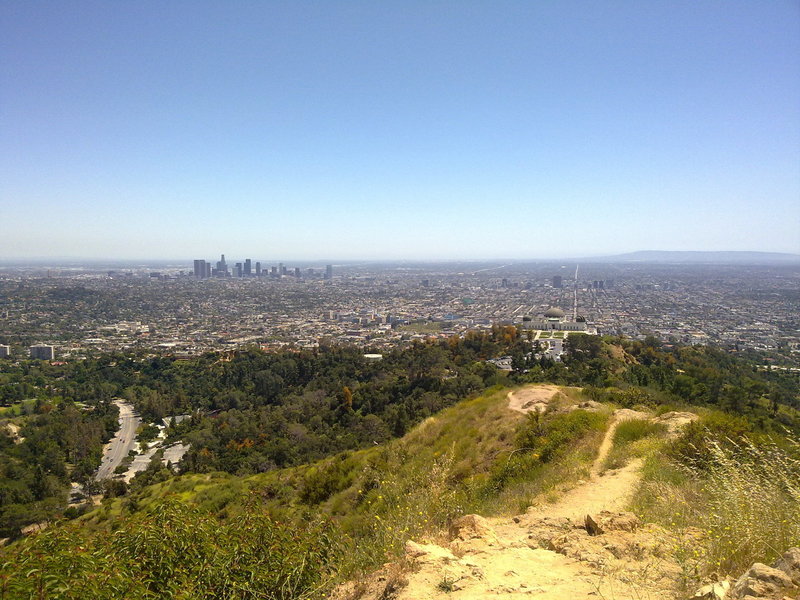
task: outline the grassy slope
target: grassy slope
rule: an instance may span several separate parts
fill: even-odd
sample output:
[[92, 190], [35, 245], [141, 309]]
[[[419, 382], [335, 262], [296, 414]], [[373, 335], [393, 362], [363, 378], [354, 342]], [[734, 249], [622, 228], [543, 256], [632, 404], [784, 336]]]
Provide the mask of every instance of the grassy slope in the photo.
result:
[[678, 541], [672, 550], [683, 569], [688, 588], [720, 575], [737, 577], [754, 562], [770, 563], [790, 547], [800, 545], [800, 441], [788, 432], [783, 436], [769, 436], [751, 431], [746, 420], [708, 409], [697, 409], [702, 419], [689, 427], [683, 437], [669, 443], [644, 437], [629, 445], [650, 444], [640, 455], [645, 457], [642, 483], [632, 503], [632, 509], [646, 521], [656, 523], [673, 532]]
[[[496, 389], [447, 409], [421, 423], [401, 439], [361, 451], [344, 453], [312, 464], [246, 477], [219, 473], [183, 475], [149, 487], [132, 497], [104, 501], [104, 505], [81, 519], [90, 529], [117, 528], [126, 522], [125, 515], [145, 513], [167, 498], [176, 498], [229, 522], [235, 517], [266, 512], [283, 522], [301, 522], [318, 515], [334, 520], [340, 545], [336, 568], [340, 577], [354, 577], [398, 555], [407, 539], [435, 538], [452, 518], [472, 511], [488, 516], [521, 512], [536, 499], [554, 499], [574, 482], [585, 477], [596, 453], [612, 406], [598, 415], [582, 414], [589, 426], [575, 428], [580, 412], [546, 418], [547, 423], [559, 424], [532, 442], [540, 449], [535, 452], [512, 452], [520, 444], [519, 431], [532, 425], [528, 418], [507, 408], [507, 389]], [[719, 472], [693, 472], [676, 468], [664, 430], [645, 421], [634, 421], [619, 427], [606, 467], [617, 468], [633, 457], [645, 458], [644, 481], [633, 506], [645, 520], [657, 522], [685, 537], [686, 543], [673, 549], [676, 555], [684, 554], [687, 582], [712, 572], [738, 574], [749, 561], [768, 559], [792, 544], [800, 543], [800, 492], [796, 488], [798, 462], [776, 463], [793, 447], [773, 448], [767, 444], [753, 455], [752, 470], [742, 470], [742, 461], [732, 454], [718, 456]], [[720, 436], [727, 436], [744, 422], [708, 409], [696, 409]], [[547, 461], [537, 460], [536, 453], [547, 446], [547, 437], [559, 450]], [[562, 387], [563, 404], [582, 400], [580, 390]], [[775, 467], [766, 479], [757, 477], [767, 462]], [[578, 432], [569, 439], [558, 437], [568, 431]], [[764, 544], [779, 541], [775, 549]]]
[[[585, 476], [603, 433], [599, 428], [582, 433], [568, 451], [546, 464], [532, 462], [520, 453], [513, 454], [519, 430], [526, 424], [526, 416], [508, 409], [507, 389], [497, 389], [449, 408], [419, 424], [404, 437], [374, 448], [341, 454], [312, 464], [242, 478], [223, 473], [182, 475], [148, 487], [134, 497], [108, 500], [99, 508], [81, 518], [89, 527], [114, 527], [120, 516], [148, 510], [167, 498], [177, 498], [226, 519], [246, 512], [255, 504], [281, 520], [301, 519], [320, 514], [334, 518], [343, 533], [344, 543], [354, 550], [348, 563], [342, 566], [343, 572], [355, 572], [369, 568], [398, 553], [407, 539], [435, 536], [453, 517], [470, 512], [486, 514], [512, 514], [524, 509], [533, 497]], [[578, 388], [562, 388], [565, 402], [581, 398]], [[597, 419], [600, 428], [604, 427], [605, 415]]]
[[506, 390], [496, 390], [447, 409], [418, 425], [403, 438], [381, 446], [354, 452], [348, 452], [307, 465], [242, 478], [225, 473], [188, 474], [148, 487], [138, 496], [133, 506], [125, 497], [104, 502], [104, 506], [83, 517], [86, 522], [99, 524], [107, 518], [122, 514], [128, 508], [143, 509], [163, 498], [174, 495], [182, 500], [215, 512], [235, 511], [250, 493], [258, 493], [275, 508], [286, 503], [297, 504], [303, 499], [307, 505], [318, 505], [332, 513], [347, 512], [346, 505], [354, 506], [367, 499], [376, 483], [368, 478], [373, 470], [395, 481], [405, 480], [445, 457], [454, 462], [450, 475], [456, 479], [487, 470], [491, 465], [491, 457], [510, 449], [516, 429], [525, 417], [506, 408]]

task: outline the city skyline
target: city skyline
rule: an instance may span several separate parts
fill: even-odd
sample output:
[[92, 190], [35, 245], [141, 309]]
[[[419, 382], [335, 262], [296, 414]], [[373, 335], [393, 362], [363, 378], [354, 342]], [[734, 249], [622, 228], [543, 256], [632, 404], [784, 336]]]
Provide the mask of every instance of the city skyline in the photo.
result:
[[0, 137], [0, 258], [177, 259], [208, 256], [208, 248], [225, 248], [228, 256], [282, 256], [289, 260], [431, 260], [556, 259], [604, 256], [641, 250], [737, 250], [800, 253], [800, 10], [797, 3], [623, 2], [554, 4], [454, 2], [319, 5], [305, 2], [238, 5], [212, 2], [40, 5], [11, 1], [0, 5], [0, 87], [4, 90]]

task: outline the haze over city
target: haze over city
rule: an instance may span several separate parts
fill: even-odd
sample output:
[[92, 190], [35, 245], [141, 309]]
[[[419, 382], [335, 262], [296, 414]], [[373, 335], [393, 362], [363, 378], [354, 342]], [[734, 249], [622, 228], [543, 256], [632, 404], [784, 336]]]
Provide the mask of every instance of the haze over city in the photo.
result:
[[53, 1], [5, 0], [0, 2], [0, 597], [50, 600], [259, 599], [402, 600], [430, 599], [800, 600], [800, 85], [800, 0], [433, 0], [221, 0]]
[[461, 259], [585, 257], [643, 250], [743, 250], [800, 253], [800, 5], [795, 2], [608, 2], [270, 3], [158, 2], [56, 4], [9, 1], [0, 4], [0, 181], [0, 258], [211, 258], [219, 255], [309, 259]]

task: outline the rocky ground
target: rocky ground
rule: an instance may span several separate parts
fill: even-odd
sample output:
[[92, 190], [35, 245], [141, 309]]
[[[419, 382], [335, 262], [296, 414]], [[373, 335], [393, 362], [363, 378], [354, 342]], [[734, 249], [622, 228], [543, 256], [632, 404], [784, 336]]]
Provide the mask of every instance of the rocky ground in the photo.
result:
[[[580, 599], [617, 600], [676, 599], [694, 597], [686, 590], [683, 570], [674, 557], [674, 535], [656, 525], [642, 524], [635, 514], [624, 512], [639, 482], [641, 462], [636, 459], [620, 469], [601, 472], [618, 423], [630, 418], [650, 418], [648, 414], [623, 409], [616, 411], [591, 470], [589, 480], [579, 482], [555, 503], [536, 505], [514, 518], [486, 518], [469, 514], [454, 522], [444, 543], [407, 542], [405, 561], [387, 565], [367, 580], [342, 586], [334, 595], [338, 600], [427, 600], [431, 599], [476, 600], [486, 598], [535, 598], [545, 600], [575, 600]], [[800, 550], [793, 549], [774, 568], [756, 564], [736, 582], [724, 581], [699, 590], [695, 598], [708, 600], [770, 598], [796, 598], [800, 578]], [[509, 407], [522, 412], [543, 410], [558, 393], [556, 386], [540, 386], [509, 394]], [[669, 413], [658, 418], [673, 432], [697, 416], [690, 413]]]

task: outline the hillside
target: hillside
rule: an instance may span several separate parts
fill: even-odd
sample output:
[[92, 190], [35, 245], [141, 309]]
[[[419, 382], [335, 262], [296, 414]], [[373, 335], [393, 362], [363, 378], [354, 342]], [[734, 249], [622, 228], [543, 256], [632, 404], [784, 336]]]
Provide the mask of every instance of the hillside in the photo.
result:
[[[280, 543], [267, 558], [259, 552], [256, 563], [277, 577], [278, 587], [300, 585], [292, 595], [274, 597], [305, 597], [336, 578], [356, 576], [399, 554], [410, 537], [434, 534], [459, 515], [478, 510], [513, 513], [522, 501], [558, 485], [565, 469], [579, 477], [588, 473], [587, 459], [599, 445], [606, 416], [577, 411], [551, 428], [553, 440], [540, 440], [542, 460], [509, 461], [527, 424], [524, 414], [508, 409], [507, 390], [499, 389], [454, 406], [421, 423], [402, 439], [363, 451], [346, 453], [309, 465], [243, 478], [222, 474], [186, 475], [146, 488], [136, 496], [110, 500], [80, 521], [53, 528], [6, 550], [2, 574], [10, 589], [29, 591], [37, 585], [35, 574], [48, 573], [51, 578], [45, 584], [52, 598], [115, 597], [112, 592], [128, 586], [127, 598], [145, 598], [151, 589], [192, 590], [190, 597], [199, 597], [198, 576], [211, 590], [236, 577], [225, 557], [249, 547], [254, 553], [265, 536]], [[314, 573], [303, 573], [299, 584], [286, 561], [314, 555]], [[579, 395], [578, 390], [566, 389], [558, 396], [571, 404]], [[258, 534], [255, 539], [238, 537], [243, 522]], [[164, 570], [180, 570], [184, 578], [167, 577]], [[173, 551], [189, 544], [194, 550], [189, 554]], [[280, 537], [287, 526], [292, 533], [291, 540]], [[263, 589], [275, 589], [269, 581], [259, 581]], [[152, 577], [139, 581], [142, 571], [152, 572]], [[87, 549], [84, 554], [67, 552], [76, 547]], [[209, 561], [219, 568], [219, 572], [208, 572]]]
[[[615, 593], [614, 598], [640, 598], [643, 593], [669, 596], [680, 592], [678, 563], [666, 557], [654, 557], [655, 550], [669, 541], [669, 533], [656, 527], [643, 528], [635, 514], [624, 512], [641, 480], [641, 459], [634, 460], [620, 469], [601, 474], [619, 424], [631, 420], [651, 420], [648, 414], [622, 409], [614, 413], [586, 480], [581, 480], [553, 503], [537, 502], [523, 514], [512, 518], [491, 518], [469, 515], [456, 520], [449, 529], [450, 543], [443, 546], [407, 542], [406, 553], [414, 567], [395, 597], [399, 599], [443, 598], [457, 590], [459, 598], [512, 597], [534, 593], [543, 598], [567, 598], [576, 594], [608, 596]], [[676, 428], [697, 416], [691, 413], [670, 413], [663, 417], [651, 417], [653, 422]], [[586, 530], [587, 516], [604, 532], [592, 535]], [[343, 586], [342, 597], [354, 597], [351, 587]], [[379, 598], [384, 594], [379, 584], [372, 597]]]
[[[133, 497], [115, 498], [80, 519], [92, 527], [102, 526], [115, 517], [146, 509], [171, 496], [223, 516], [237, 513], [254, 496], [275, 515], [304, 514], [311, 510], [343, 518], [347, 529], [359, 530], [377, 516], [383, 519], [404, 519], [406, 529], [431, 529], [424, 522], [445, 524], [454, 506], [446, 506], [441, 494], [451, 494], [452, 505], [462, 505], [482, 487], [484, 496], [491, 497], [498, 464], [516, 449], [518, 432], [525, 424], [525, 411], [509, 410], [508, 390], [499, 388], [472, 399], [463, 401], [425, 420], [400, 439], [359, 451], [342, 453], [313, 463], [246, 477], [238, 477], [220, 472], [177, 476], [145, 488]], [[556, 392], [559, 403], [572, 404], [583, 396], [578, 388], [542, 386], [548, 399]], [[599, 435], [582, 440], [593, 447], [599, 443]], [[416, 506], [415, 514], [425, 513], [424, 519], [417, 519], [406, 513]], [[539, 482], [543, 487], [552, 482]], [[440, 494], [431, 493], [438, 487]]]
[[[719, 438], [747, 431], [746, 423], [703, 408], [684, 413], [647, 409], [638, 412], [591, 400], [578, 389], [544, 385], [509, 391], [501, 388], [460, 403], [425, 420], [400, 439], [365, 450], [348, 452], [311, 464], [245, 477], [219, 473], [182, 475], [145, 488], [135, 495], [106, 501], [102, 507], [70, 525], [53, 528], [5, 551], [1, 584], [24, 595], [41, 585], [46, 598], [113, 598], [123, 588], [129, 598], [162, 597], [153, 590], [172, 590], [193, 598], [318, 597], [337, 581], [352, 581], [336, 589], [337, 598], [411, 598], [513, 596], [533, 592], [552, 599], [568, 589], [619, 598], [675, 598], [724, 571], [735, 573], [754, 555], [770, 561], [777, 553], [763, 544], [779, 539], [786, 548], [800, 540], [800, 496], [782, 495], [748, 552], [738, 557], [715, 550], [715, 525], [700, 498], [714, 506], [714, 490], [699, 485], [704, 474], [684, 475], [666, 469], [666, 460], [686, 462], [687, 443], [705, 429], [687, 423], [697, 418]], [[605, 533], [591, 537], [585, 526], [588, 513]], [[761, 439], [759, 448], [767, 452], [787, 452]], [[709, 459], [709, 453], [693, 451], [692, 459]], [[662, 496], [652, 498], [654, 485]]]
[[[670, 512], [670, 522], [658, 524], [654, 512], [640, 505], [646, 490], [656, 482], [663, 493], [670, 490], [652, 469], [673, 444], [680, 446], [697, 422], [713, 423], [719, 416], [689, 412], [651, 413], [618, 408], [613, 413], [586, 479], [561, 481], [561, 493], [538, 497], [521, 515], [486, 518], [472, 513], [454, 520], [446, 532], [432, 538], [407, 541], [403, 560], [385, 565], [370, 577], [340, 586], [333, 596], [338, 600], [399, 600], [518, 598], [530, 595], [551, 600], [594, 597], [637, 600], [641, 598], [687, 598], [705, 582], [697, 598], [782, 598], [784, 593], [796, 592], [800, 570], [800, 549], [793, 548], [771, 568], [756, 564], [736, 580], [719, 572], [736, 564], [734, 544], [750, 543], [760, 534], [761, 559], [778, 539], [785, 548], [800, 541], [800, 531], [797, 454], [782, 474], [778, 465], [754, 465], [769, 470], [772, 479], [754, 476], [753, 470], [722, 468], [714, 482], [733, 486], [721, 495], [697, 485], [700, 481], [673, 481], [672, 491], [693, 492], [695, 500], [703, 498], [710, 502], [709, 507], [695, 507], [695, 527], [676, 525], [686, 508], [668, 503], [676, 498], [663, 497], [657, 510]], [[557, 391], [546, 385], [509, 394], [509, 407], [518, 411], [570, 410], [578, 407], [553, 401]], [[737, 517], [746, 523], [720, 525], [715, 509], [724, 509], [734, 503]], [[735, 476], [744, 472], [755, 493], [749, 497]], [[721, 542], [728, 545], [709, 570], [708, 559]], [[583, 403], [587, 409], [602, 411], [608, 407]], [[628, 510], [638, 504], [639, 514]], [[754, 526], [753, 519], [762, 521], [761, 527]], [[755, 452], [762, 460], [768, 454]], [[642, 469], [646, 458], [650, 469]]]
[[[797, 381], [788, 373], [771, 371], [711, 348], [660, 347], [656, 339], [637, 342], [578, 336], [561, 362], [521, 357], [514, 372], [501, 373], [476, 361], [482, 352], [521, 348], [525, 343], [508, 327], [480, 337], [426, 342], [369, 366], [357, 352], [336, 350], [307, 354], [206, 356], [194, 363], [129, 360], [82, 365], [79, 371], [36, 372], [38, 380], [60, 382], [47, 414], [60, 417], [72, 406], [66, 395], [80, 389], [80, 376], [110, 397], [120, 388], [150, 411], [176, 393], [183, 405], [211, 402], [214, 411], [180, 424], [194, 446], [188, 472], [177, 474], [155, 462], [125, 489], [109, 486], [101, 506], [54, 522], [43, 532], [0, 549], [0, 597], [77, 598], [317, 598], [336, 590], [341, 598], [434, 597], [441, 594], [523, 593], [539, 585], [542, 594], [580, 581], [610, 597], [683, 598], [696, 587], [721, 577], [737, 577], [756, 560], [770, 562], [800, 541], [800, 513]], [[290, 386], [266, 398], [253, 383], [298, 368]], [[471, 546], [474, 533], [460, 534], [464, 522], [493, 542], [497, 565]], [[498, 574], [504, 582], [487, 587], [490, 574], [520, 559], [542, 567], [528, 572], [511, 566]], [[4, 451], [24, 461], [27, 443], [10, 441]], [[23, 434], [32, 440], [40, 419], [34, 405]], [[281, 455], [285, 466], [254, 473], [251, 469]], [[606, 533], [590, 536], [585, 519], [588, 513]], [[561, 573], [561, 582], [535, 579], [543, 573]], [[439, 557], [426, 567], [429, 550]], [[314, 428], [300, 426], [316, 417]]]

